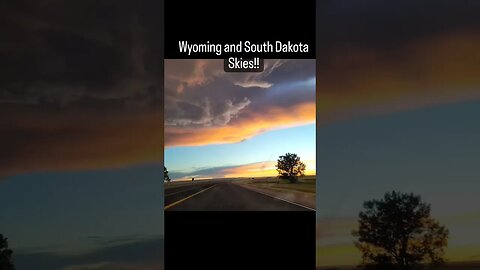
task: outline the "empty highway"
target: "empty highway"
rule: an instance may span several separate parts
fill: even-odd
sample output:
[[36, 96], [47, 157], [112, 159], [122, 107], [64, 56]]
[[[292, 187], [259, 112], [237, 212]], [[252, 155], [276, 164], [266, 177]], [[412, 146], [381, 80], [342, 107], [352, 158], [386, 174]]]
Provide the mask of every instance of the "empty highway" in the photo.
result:
[[185, 185], [166, 189], [165, 194], [165, 210], [170, 211], [314, 211], [313, 209], [294, 203], [251, 190], [234, 183], [222, 181], [222, 182], [193, 183], [190, 185]]

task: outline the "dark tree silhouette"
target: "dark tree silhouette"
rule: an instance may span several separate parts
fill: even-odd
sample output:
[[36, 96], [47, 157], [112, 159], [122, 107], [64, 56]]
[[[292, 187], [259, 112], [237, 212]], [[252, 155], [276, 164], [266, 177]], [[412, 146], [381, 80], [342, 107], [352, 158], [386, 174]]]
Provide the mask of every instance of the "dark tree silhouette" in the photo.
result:
[[168, 174], [169, 173], [166, 167], [164, 165], [164, 182], [170, 182], [171, 180]]
[[364, 210], [359, 213], [359, 229], [351, 233], [357, 238], [354, 245], [362, 252], [363, 264], [367, 269], [413, 269], [425, 265], [435, 265], [443, 262], [444, 249], [447, 245], [449, 230], [430, 216], [431, 205], [423, 203], [420, 196], [392, 191], [385, 194], [383, 199], [364, 202]]
[[306, 168], [306, 165], [302, 162], [300, 161], [300, 157], [296, 154], [291, 153], [287, 153], [284, 155], [279, 157], [277, 161], [276, 169], [281, 177], [289, 179], [292, 182], [296, 182], [298, 176], [303, 176]]
[[6, 238], [1, 234], [0, 235], [0, 270], [13, 270], [15, 269], [12, 261], [12, 256], [13, 252], [12, 250], [8, 248], [8, 239]]

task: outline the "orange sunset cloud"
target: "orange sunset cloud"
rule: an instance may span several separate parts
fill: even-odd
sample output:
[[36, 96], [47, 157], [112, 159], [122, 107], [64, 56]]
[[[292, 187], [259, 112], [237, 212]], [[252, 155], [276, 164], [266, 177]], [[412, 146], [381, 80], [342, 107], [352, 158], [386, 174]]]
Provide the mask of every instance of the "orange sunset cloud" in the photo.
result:
[[[265, 162], [260, 162], [251, 164], [241, 165], [236, 167], [230, 168], [223, 170], [226, 178], [249, 177], [259, 177], [278, 176], [278, 172], [276, 170], [276, 162], [272, 161], [267, 161]], [[306, 165], [306, 169], [305, 174], [308, 175], [315, 175], [316, 173], [315, 164], [315, 160], [303, 161]]]
[[475, 32], [463, 32], [438, 35], [413, 40], [391, 49], [383, 49], [364, 47], [341, 46], [322, 51], [322, 61], [317, 61], [317, 100], [320, 117], [319, 122], [321, 124], [363, 116], [388, 113], [447, 103], [458, 102], [480, 98], [480, 55], [477, 50], [480, 45], [480, 36]]
[[[235, 166], [227, 167], [210, 170], [207, 174], [203, 174], [200, 172], [192, 172], [191, 174], [185, 173], [180, 177], [179, 177], [174, 180], [186, 180], [190, 181], [193, 176], [197, 180], [204, 180], [218, 178], [231, 178], [254, 177], [275, 177], [279, 175], [276, 169], [277, 161], [263, 161]], [[306, 166], [305, 175], [316, 175], [316, 164], [315, 160], [303, 160]]]
[[240, 120], [226, 126], [214, 127], [190, 128], [166, 127], [165, 144], [166, 147], [180, 146], [195, 146], [211, 144], [236, 143], [267, 131], [309, 124], [315, 122], [315, 108], [316, 106], [314, 102], [309, 102], [291, 106], [287, 108], [277, 107], [268, 107], [264, 113], [249, 113], [249, 116], [238, 120]]
[[161, 162], [163, 158], [163, 150], [162, 143], [163, 133], [161, 112], [117, 113], [104, 114], [67, 112], [59, 113], [26, 106], [20, 110], [14, 106], [10, 107], [6, 106], [0, 109], [0, 126], [3, 153], [0, 157], [0, 175], [10, 175], [30, 171], [70, 170], [82, 170], [96, 168], [107, 168], [118, 167], [150, 161]]

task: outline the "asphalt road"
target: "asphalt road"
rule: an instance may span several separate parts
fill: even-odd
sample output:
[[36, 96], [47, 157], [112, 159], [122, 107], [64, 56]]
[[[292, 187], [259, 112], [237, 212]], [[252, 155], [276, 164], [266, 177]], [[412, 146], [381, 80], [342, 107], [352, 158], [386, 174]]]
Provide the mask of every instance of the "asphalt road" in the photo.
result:
[[229, 182], [195, 184], [167, 189], [165, 192], [165, 210], [170, 211], [311, 211], [310, 209], [266, 195], [251, 190]]

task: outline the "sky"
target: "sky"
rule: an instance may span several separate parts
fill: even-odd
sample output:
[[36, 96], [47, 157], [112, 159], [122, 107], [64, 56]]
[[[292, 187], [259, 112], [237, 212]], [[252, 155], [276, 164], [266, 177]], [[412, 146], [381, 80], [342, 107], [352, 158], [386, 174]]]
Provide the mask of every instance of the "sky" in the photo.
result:
[[383, 197], [385, 193], [393, 190], [418, 194], [432, 207], [432, 216], [450, 230], [449, 246], [446, 250], [446, 260], [451, 261], [480, 261], [480, 238], [478, 232], [480, 221], [480, 202], [477, 194], [480, 189], [478, 163], [480, 156], [480, 125], [478, 119], [480, 112], [480, 22], [480, 3], [473, 1], [356, 1], [323, 1], [317, 8], [317, 143], [318, 147], [317, 160], [317, 266], [357, 265], [361, 260], [361, 255], [353, 244], [352, 230], [356, 229], [358, 215], [364, 201]]
[[264, 72], [258, 73], [224, 73], [223, 68], [223, 60], [176, 60], [166, 59], [165, 67], [165, 162], [170, 178], [177, 180], [188, 179], [192, 177], [203, 178], [256, 177], [279, 175], [275, 169], [276, 161], [279, 156], [289, 152], [298, 154], [307, 167], [307, 174], [315, 174], [315, 61], [307, 59], [300, 60], [281, 60], [275, 59], [265, 60]]
[[136, 1], [135, 5], [122, 1], [55, 1], [1, 1], [0, 6], [0, 178], [0, 232], [8, 239], [16, 269], [60, 270], [101, 269], [163, 269], [163, 192], [162, 181], [163, 140], [162, 43], [162, 4], [157, 1]]

